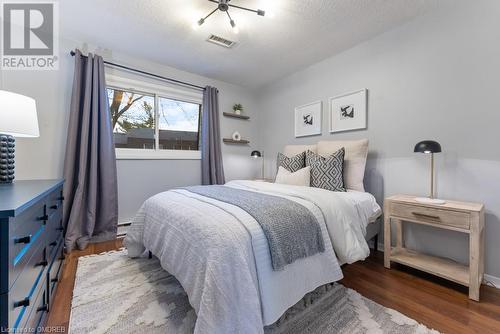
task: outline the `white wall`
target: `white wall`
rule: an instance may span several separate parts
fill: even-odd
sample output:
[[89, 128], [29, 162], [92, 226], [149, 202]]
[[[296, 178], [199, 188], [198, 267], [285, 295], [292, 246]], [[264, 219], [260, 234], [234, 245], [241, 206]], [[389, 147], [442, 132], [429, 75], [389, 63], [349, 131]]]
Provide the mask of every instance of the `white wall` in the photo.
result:
[[[486, 273], [500, 277], [500, 244], [497, 240], [500, 235], [500, 130], [500, 100], [497, 93], [500, 87], [500, 1], [456, 1], [453, 8], [429, 13], [393, 30], [263, 88], [258, 95], [261, 105], [261, 136], [268, 158], [268, 175], [274, 174], [276, 153], [286, 144], [313, 143], [322, 140], [370, 138], [370, 151], [365, 182], [368, 188], [381, 202], [384, 196], [399, 193], [426, 195], [429, 187], [428, 180], [429, 167], [428, 156], [413, 153], [414, 144], [423, 139], [435, 139], [442, 144], [444, 153], [437, 155], [437, 194], [444, 198], [483, 202], [486, 206]], [[328, 98], [361, 88], [368, 88], [368, 129], [338, 134], [328, 134]], [[464, 235], [425, 228], [408, 228], [407, 246], [466, 262], [468, 246]], [[294, 138], [294, 107], [323, 99], [323, 135], [304, 138]]]
[[[65, 146], [74, 64], [73, 58], [69, 55], [69, 51], [77, 47], [82, 47], [83, 43], [60, 39], [60, 67], [58, 71], [2, 71], [2, 89], [34, 97], [37, 103], [40, 131], [40, 137], [35, 139], [17, 138], [16, 153], [16, 179], [41, 179], [62, 177]], [[222, 144], [226, 177], [229, 180], [237, 178], [253, 178], [259, 175], [259, 166], [249, 156], [253, 146], [258, 147], [257, 124], [257, 110], [253, 93], [245, 88], [178, 70], [165, 66], [132, 58], [104, 50], [100, 53], [108, 60], [202, 86], [211, 85], [219, 89], [221, 119], [221, 135], [229, 138], [234, 130], [239, 130], [243, 137], [249, 139], [252, 146], [230, 146]], [[119, 221], [128, 221], [146, 198], [161, 191], [176, 187], [201, 183], [201, 166], [199, 160], [117, 160], [119, 196]], [[251, 116], [251, 121], [239, 121], [222, 117], [222, 111], [230, 111], [233, 103], [242, 103], [247, 114]]]

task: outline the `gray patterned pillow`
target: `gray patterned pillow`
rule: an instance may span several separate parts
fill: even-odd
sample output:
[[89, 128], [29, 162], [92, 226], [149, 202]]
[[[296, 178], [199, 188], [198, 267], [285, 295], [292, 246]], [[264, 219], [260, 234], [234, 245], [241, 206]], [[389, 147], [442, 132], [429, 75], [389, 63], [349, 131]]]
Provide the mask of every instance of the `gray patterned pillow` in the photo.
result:
[[341, 148], [333, 154], [326, 158], [313, 152], [308, 150], [306, 153], [306, 166], [311, 166], [310, 176], [311, 174], [311, 181], [310, 183], [311, 187], [323, 188], [328, 190], [345, 192], [343, 177], [343, 166], [345, 150]]
[[280, 166], [282, 167], [293, 173], [305, 167], [305, 158], [306, 152], [303, 152], [299, 154], [292, 157], [288, 157], [282, 153], [278, 153], [277, 162], [277, 170]]

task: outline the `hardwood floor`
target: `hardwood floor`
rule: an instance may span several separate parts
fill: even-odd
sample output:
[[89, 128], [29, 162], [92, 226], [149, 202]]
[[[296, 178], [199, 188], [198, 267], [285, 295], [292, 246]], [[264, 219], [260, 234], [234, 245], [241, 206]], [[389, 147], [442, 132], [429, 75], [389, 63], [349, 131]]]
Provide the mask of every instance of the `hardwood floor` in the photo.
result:
[[479, 303], [468, 299], [468, 289], [462, 286], [416, 270], [396, 264], [391, 264], [392, 269], [388, 270], [383, 265], [383, 253], [379, 252], [371, 256], [367, 260], [343, 267], [344, 277], [342, 284], [357, 291], [364, 296], [384, 306], [395, 309], [413, 319], [443, 333], [500, 333], [500, 290], [489, 286], [481, 286], [481, 299]]
[[[388, 270], [383, 267], [383, 253], [379, 252], [371, 256], [367, 260], [343, 267], [344, 277], [341, 283], [382, 305], [395, 309], [404, 314], [429, 327], [444, 333], [500, 333], [500, 290], [485, 286], [481, 286], [481, 303], [469, 300], [466, 288], [406, 267], [394, 264], [393, 269]], [[78, 257], [86, 255], [99, 253], [119, 248], [123, 245], [120, 240], [91, 245], [86, 251], [73, 251], [66, 259], [61, 282], [56, 293], [54, 305], [50, 313], [47, 325], [68, 327], [72, 296]]]

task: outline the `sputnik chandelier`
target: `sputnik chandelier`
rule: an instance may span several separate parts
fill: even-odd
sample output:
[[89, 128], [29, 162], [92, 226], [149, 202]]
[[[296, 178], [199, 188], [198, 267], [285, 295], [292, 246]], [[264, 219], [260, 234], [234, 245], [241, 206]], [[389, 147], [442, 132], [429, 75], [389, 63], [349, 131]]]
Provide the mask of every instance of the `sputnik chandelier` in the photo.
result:
[[256, 10], [235, 5], [229, 4], [231, 0], [207, 0], [217, 4], [218, 6], [206, 16], [202, 18], [197, 21], [198, 26], [201, 26], [205, 21], [207, 19], [218, 10], [225, 12], [228, 17], [231, 27], [237, 31], [236, 23], [232, 18], [229, 12], [229, 8], [234, 8], [247, 11], [253, 12], [260, 16], [265, 16], [265, 11], [260, 9]]

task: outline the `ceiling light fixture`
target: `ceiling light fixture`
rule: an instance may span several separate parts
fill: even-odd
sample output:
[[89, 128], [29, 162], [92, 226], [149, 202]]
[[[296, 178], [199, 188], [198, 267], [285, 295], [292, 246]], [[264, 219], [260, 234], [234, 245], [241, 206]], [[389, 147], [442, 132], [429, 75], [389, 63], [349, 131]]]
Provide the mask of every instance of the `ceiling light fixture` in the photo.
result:
[[229, 11], [230, 7], [248, 11], [253, 12], [260, 16], [265, 16], [265, 11], [260, 9], [255, 10], [235, 5], [229, 4], [230, 0], [207, 0], [209, 1], [218, 4], [216, 8], [207, 15], [205, 17], [201, 18], [197, 21], [198, 26], [201, 26], [206, 20], [208, 18], [218, 10], [226, 13], [228, 17], [229, 22], [235, 33], [238, 33], [238, 29], [235, 22], [230, 15]]

